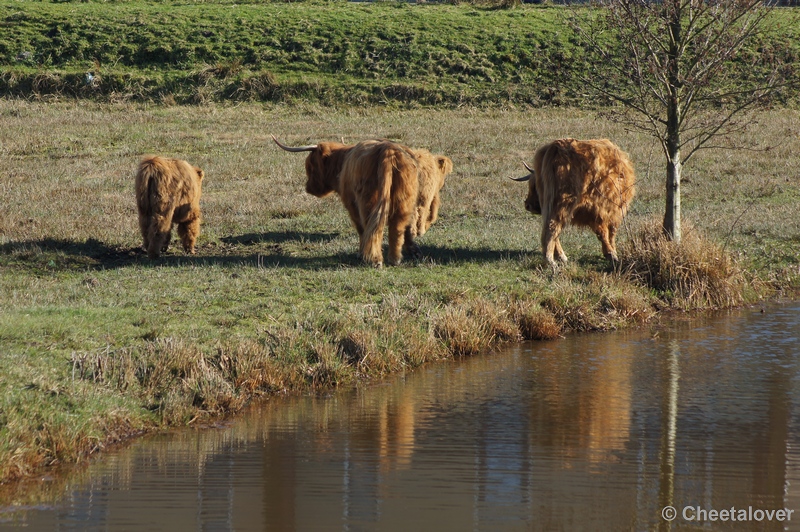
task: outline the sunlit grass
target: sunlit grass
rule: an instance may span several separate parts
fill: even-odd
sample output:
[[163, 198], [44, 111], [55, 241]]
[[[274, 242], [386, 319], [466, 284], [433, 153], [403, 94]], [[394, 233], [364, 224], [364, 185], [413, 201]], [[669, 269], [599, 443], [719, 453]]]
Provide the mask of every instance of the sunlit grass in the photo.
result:
[[[528, 104], [596, 107], [603, 104], [587, 92], [582, 76], [586, 71], [607, 78], [603, 64], [593, 64], [584, 57], [580, 39], [565, 22], [565, 5], [520, 5], [511, 10], [470, 3], [348, 2], [172, 2], [22, 2], [1, 0], [0, 12], [5, 12], [0, 42], [0, 95], [48, 98], [84, 98], [110, 102], [137, 101], [202, 104], [217, 101], [315, 102], [325, 104], [476, 105]], [[788, 81], [797, 78], [796, 65], [800, 45], [798, 17], [789, 10], [776, 10], [746, 52], [769, 60], [741, 65], [725, 65], [761, 79], [769, 76], [773, 61], [783, 63], [782, 73]], [[774, 96], [781, 105], [798, 104], [797, 85], [785, 84]], [[578, 9], [578, 16], [593, 17], [594, 8]]]
[[[553, 338], [575, 331], [614, 329], [647, 320], [659, 308], [712, 307], [740, 302], [741, 298], [706, 298], [690, 303], [676, 291], [631, 274], [627, 254], [653, 240], [638, 228], [663, 212], [663, 163], [651, 140], [581, 110], [401, 110], [304, 106], [169, 106], [42, 103], [0, 100], [0, 371], [0, 479], [26, 475], [44, 465], [71, 462], [131, 432], [213, 418], [236, 410], [255, 396], [353, 384], [444, 358], [476, 354], [507, 340]], [[758, 113], [744, 140], [770, 151], [704, 152], [685, 170], [684, 213], [697, 233], [751, 280], [748, 299], [799, 286], [797, 153], [800, 146], [800, 112], [783, 110]], [[425, 259], [379, 270], [364, 267], [357, 258], [357, 236], [338, 198], [317, 199], [304, 192], [303, 155], [283, 153], [271, 142], [271, 133], [290, 144], [384, 136], [450, 156], [456, 165], [443, 190], [440, 219], [419, 242]], [[522, 164], [542, 142], [566, 135], [581, 138], [610, 137], [631, 155], [638, 173], [637, 196], [619, 237], [622, 265], [617, 270], [603, 260], [594, 234], [569, 228], [561, 239], [572, 263], [556, 273], [544, 264], [539, 249], [540, 220], [524, 212], [525, 187], [506, 178], [523, 174]], [[133, 190], [134, 171], [144, 152], [184, 158], [206, 170], [201, 206], [204, 218], [196, 257], [174, 248], [159, 261], [150, 261], [141, 253]]]

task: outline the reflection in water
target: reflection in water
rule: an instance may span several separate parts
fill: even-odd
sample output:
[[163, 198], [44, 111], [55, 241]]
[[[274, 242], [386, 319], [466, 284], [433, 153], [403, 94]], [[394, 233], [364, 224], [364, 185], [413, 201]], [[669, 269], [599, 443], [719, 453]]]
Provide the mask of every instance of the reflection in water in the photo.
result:
[[679, 519], [671, 523], [661, 518], [661, 507], [793, 509], [799, 513], [790, 523], [726, 523], [725, 528], [800, 529], [798, 402], [800, 389], [797, 368], [800, 307], [772, 309], [764, 315], [751, 310], [716, 319], [687, 321], [667, 331], [573, 336], [562, 340], [515, 346], [504, 352], [423, 369], [407, 377], [357, 391], [272, 401], [258, 406], [227, 428], [184, 432], [151, 438], [31, 493], [6, 500], [0, 516], [0, 528], [24, 525], [33, 530], [73, 529], [176, 530], [469, 530], [680, 529], [693, 524]]
[[[664, 366], [666, 375], [665, 379], [667, 391], [664, 395], [664, 405], [662, 409], [662, 420], [660, 459], [661, 466], [660, 471], [659, 508], [675, 507], [674, 488], [675, 466], [678, 408], [679, 384], [680, 372], [679, 366], [680, 360], [680, 347], [676, 338], [668, 341], [668, 352]], [[667, 530], [671, 528], [670, 521], [662, 520], [659, 524], [659, 530]]]

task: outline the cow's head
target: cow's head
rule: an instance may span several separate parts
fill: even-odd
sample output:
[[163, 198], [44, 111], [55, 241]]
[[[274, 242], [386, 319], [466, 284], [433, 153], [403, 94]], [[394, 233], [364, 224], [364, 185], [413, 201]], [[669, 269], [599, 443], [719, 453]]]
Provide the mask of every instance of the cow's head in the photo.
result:
[[438, 168], [440, 172], [441, 180], [440, 188], [443, 186], [446, 176], [450, 174], [453, 170], [453, 162], [449, 157], [441, 155], [435, 155], [436, 159]]
[[523, 160], [523, 164], [529, 173], [525, 176], [518, 178], [509, 178], [515, 181], [524, 182], [529, 182], [529, 191], [528, 196], [525, 201], [525, 209], [533, 214], [541, 214], [541, 207], [539, 197], [536, 189], [535, 170], [530, 167]]
[[339, 177], [345, 153], [352, 147], [333, 142], [325, 142], [313, 145], [294, 147], [284, 146], [273, 135], [273, 139], [277, 145], [286, 151], [293, 152], [310, 152], [305, 161], [305, 166], [307, 177], [306, 192], [317, 197], [324, 197], [337, 190]]
[[431, 202], [430, 209], [426, 218], [418, 221], [417, 231], [419, 236], [424, 235], [432, 224], [436, 222], [441, 201], [440, 198], [440, 190], [444, 185], [446, 177], [453, 171], [453, 162], [449, 157], [442, 155], [434, 155], [436, 166], [438, 173], [435, 190], [434, 197]]

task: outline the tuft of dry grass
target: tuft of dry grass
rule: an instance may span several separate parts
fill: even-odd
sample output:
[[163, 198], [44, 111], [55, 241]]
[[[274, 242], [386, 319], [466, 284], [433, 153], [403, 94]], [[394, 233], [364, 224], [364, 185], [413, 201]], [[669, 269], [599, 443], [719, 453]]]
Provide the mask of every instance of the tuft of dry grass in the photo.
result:
[[433, 321], [433, 336], [443, 342], [450, 354], [457, 357], [473, 355], [484, 351], [490, 346], [502, 342], [520, 340], [521, 336], [517, 326], [511, 318], [507, 309], [492, 302], [481, 299], [469, 301], [466, 305], [451, 304], [447, 306], [439, 317]]
[[649, 221], [642, 224], [621, 247], [621, 270], [630, 278], [656, 291], [674, 307], [683, 309], [718, 308], [741, 305], [745, 299], [746, 280], [743, 271], [723, 248], [707, 239], [698, 228], [684, 220], [684, 235], [679, 244], [667, 239], [659, 221]]
[[433, 324], [433, 336], [442, 341], [451, 355], [457, 357], [473, 355], [485, 350], [488, 345], [488, 340], [482, 333], [482, 324], [463, 307], [449, 307]]
[[551, 312], [537, 304], [531, 303], [518, 304], [515, 310], [515, 320], [518, 324], [519, 329], [522, 337], [527, 340], [551, 340], [560, 337], [562, 333], [562, 327]]

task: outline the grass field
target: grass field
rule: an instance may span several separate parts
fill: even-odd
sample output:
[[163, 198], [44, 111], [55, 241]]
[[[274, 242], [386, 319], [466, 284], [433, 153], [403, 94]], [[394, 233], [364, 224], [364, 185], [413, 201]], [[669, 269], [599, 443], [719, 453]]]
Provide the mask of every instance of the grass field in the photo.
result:
[[[721, 282], [735, 290], [720, 303], [643, 281], [626, 258], [641, 252], [641, 237], [663, 211], [663, 161], [650, 138], [626, 131], [592, 113], [573, 109], [511, 110], [405, 110], [252, 104], [187, 106], [0, 100], [0, 419], [0, 479], [29, 475], [42, 466], [71, 462], [139, 431], [208, 419], [233, 412], [256, 396], [356, 383], [439, 359], [478, 353], [502, 341], [548, 337], [574, 331], [604, 330], [640, 323], [666, 308], [705, 308], [783, 294], [800, 286], [800, 188], [800, 112], [786, 110], [758, 112], [742, 139], [759, 151], [702, 151], [685, 173], [683, 208], [689, 226], [685, 245], [713, 250], [708, 257], [691, 259], [721, 273]], [[456, 167], [443, 189], [441, 218], [420, 241], [425, 260], [374, 270], [358, 262], [356, 234], [337, 198], [317, 199], [304, 192], [303, 154], [286, 154], [271, 143], [271, 133], [290, 144], [386, 137], [451, 156]], [[631, 155], [638, 173], [638, 194], [620, 236], [621, 272], [604, 263], [595, 235], [572, 229], [562, 239], [571, 264], [556, 274], [544, 265], [538, 248], [540, 220], [523, 211], [525, 187], [506, 178], [523, 174], [521, 162], [546, 140], [563, 136], [612, 138]], [[141, 253], [133, 193], [134, 168], [144, 152], [185, 158], [206, 170], [202, 203], [204, 220], [196, 257], [175, 249], [154, 263]], [[721, 268], [728, 256], [736, 262]]]
[[[0, 14], [0, 95], [49, 97], [60, 96], [88, 98], [104, 101], [143, 101], [193, 103], [228, 100], [249, 101], [424, 105], [564, 105], [596, 107], [605, 103], [588, 93], [579, 75], [590, 69], [599, 76], [614, 79], [601, 63], [585, 58], [585, 47], [565, 23], [564, 6], [520, 6], [514, 9], [496, 9], [471, 5], [413, 4], [402, 2], [188, 2], [24, 2], [1, 0]], [[759, 59], [745, 65], [728, 65], [736, 72], [730, 79], [763, 79], [774, 63], [785, 65], [781, 71], [787, 79], [796, 79], [800, 53], [800, 20], [795, 9], [779, 9], [770, 17], [763, 33], [751, 42], [744, 55]], [[774, 102], [796, 107], [800, 101], [796, 86], [775, 92]], [[580, 9], [580, 16], [593, 17], [593, 9]]]

